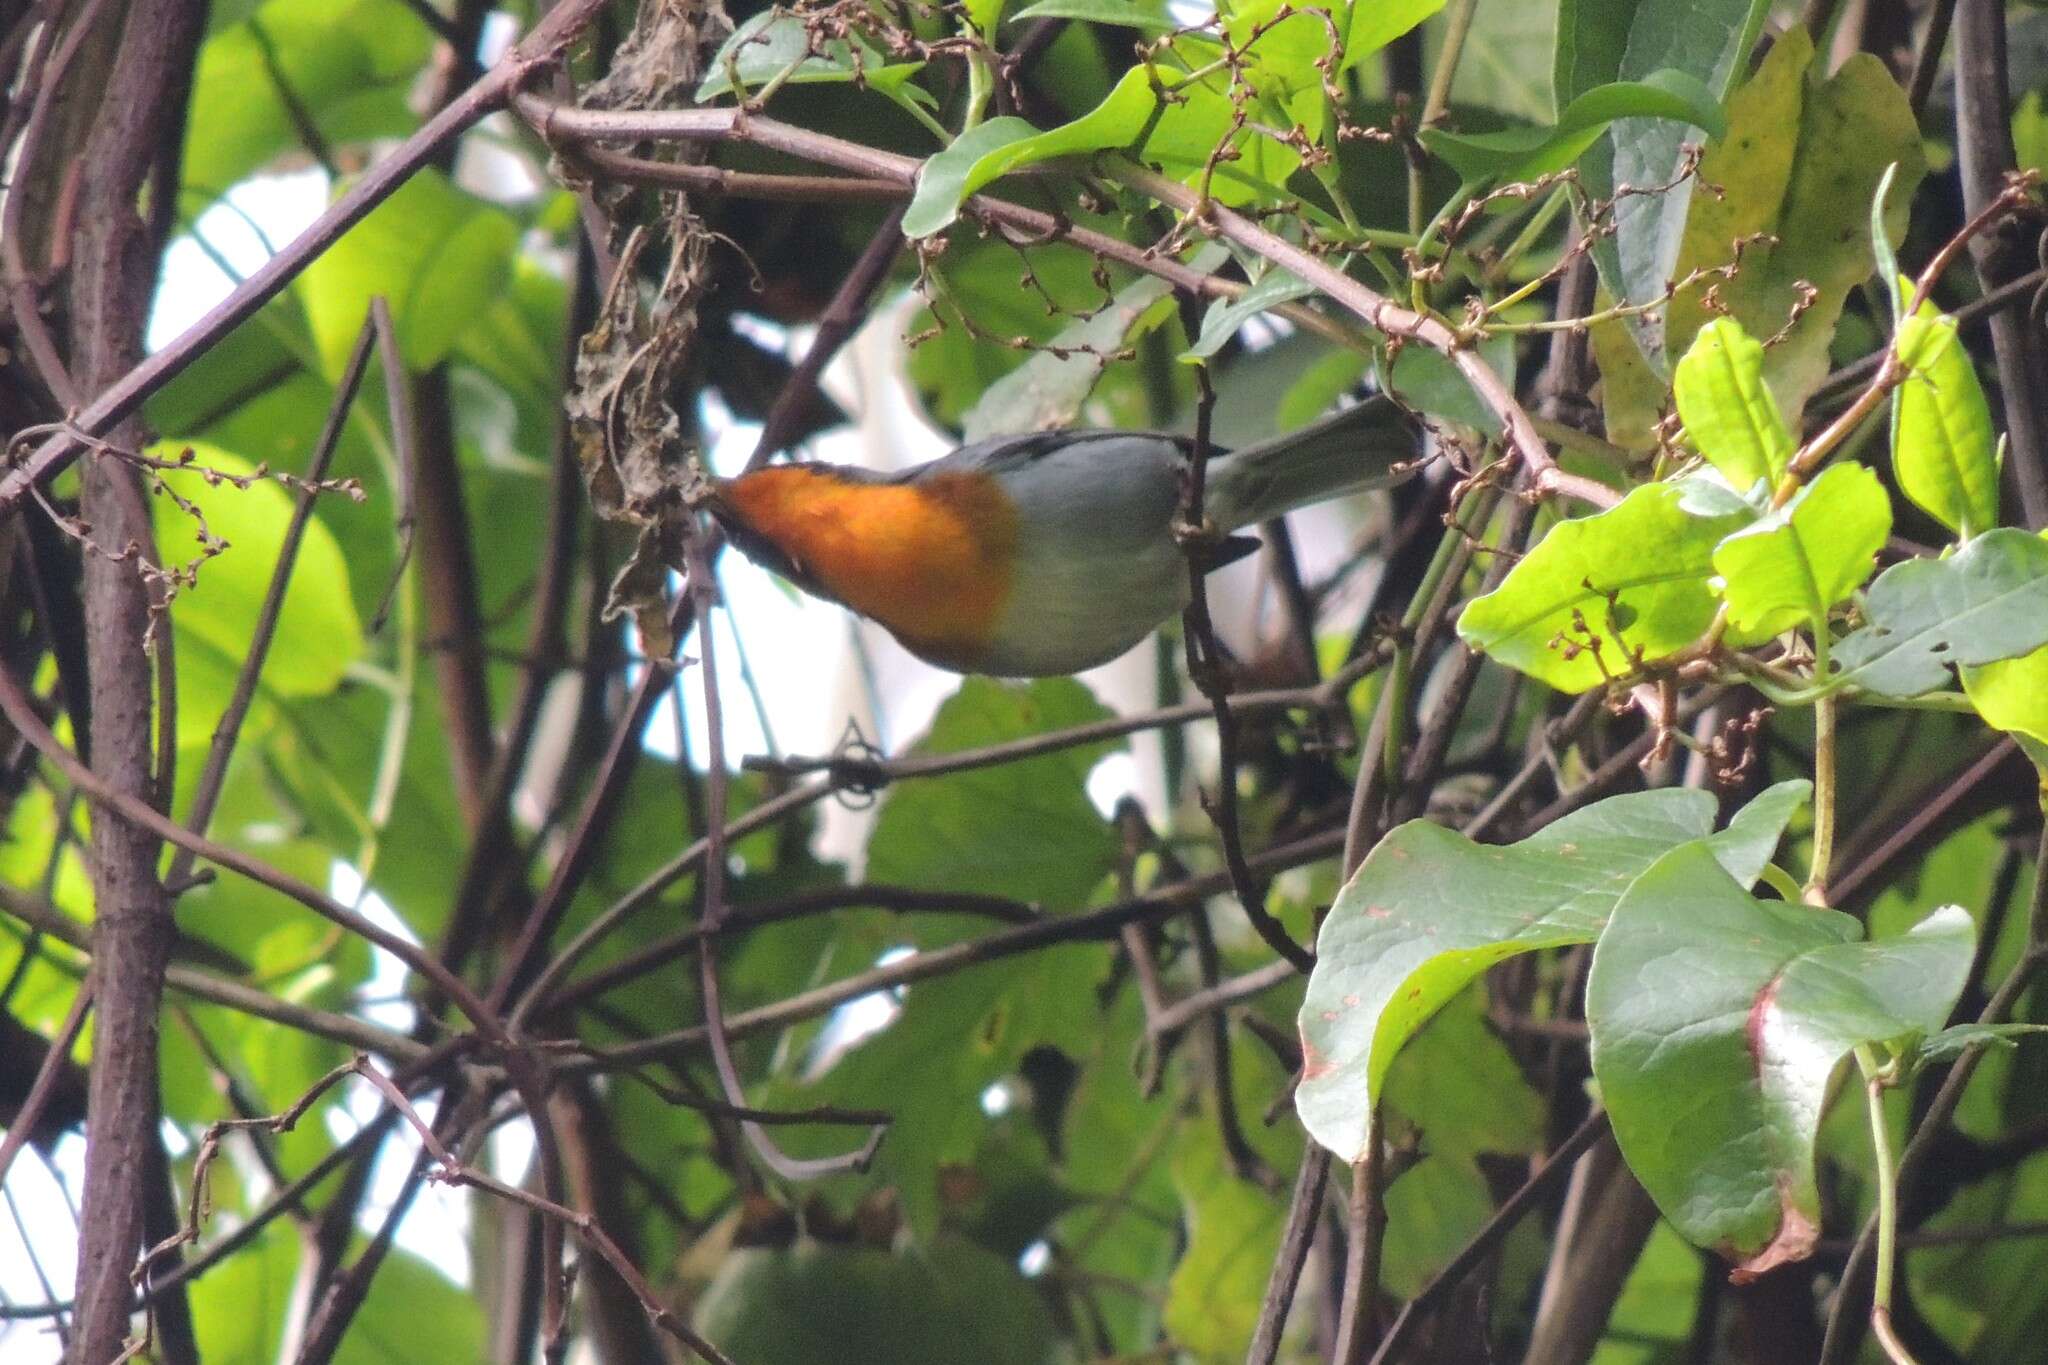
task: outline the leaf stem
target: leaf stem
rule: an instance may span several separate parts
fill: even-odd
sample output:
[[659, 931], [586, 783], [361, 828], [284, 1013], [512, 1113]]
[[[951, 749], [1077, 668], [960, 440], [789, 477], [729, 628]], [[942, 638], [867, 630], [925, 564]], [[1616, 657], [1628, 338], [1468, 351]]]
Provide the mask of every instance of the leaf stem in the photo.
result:
[[[1442, 116], [1448, 105], [1451, 90], [1476, 8], [1476, 0], [1454, 0], [1447, 17], [1438, 59], [1417, 127], [1418, 132]], [[1411, 160], [1408, 170], [1409, 220], [1411, 229], [1419, 231], [1421, 224], [1421, 211], [1425, 187], [1424, 168], [1420, 162]]]
[[1815, 703], [1814, 794], [1815, 819], [1812, 858], [1803, 898], [1810, 905], [1825, 906], [1836, 824], [1836, 723], [1839, 700], [1834, 694], [1820, 696]]
[[1874, 1333], [1894, 1365], [1918, 1365], [1914, 1357], [1894, 1332], [1891, 1322], [1892, 1289], [1897, 1249], [1897, 1170], [1883, 1104], [1884, 1093], [1893, 1078], [1893, 1071], [1878, 1064], [1873, 1048], [1865, 1043], [1854, 1050], [1864, 1080], [1878, 1190], [1877, 1245], [1871, 1320]]

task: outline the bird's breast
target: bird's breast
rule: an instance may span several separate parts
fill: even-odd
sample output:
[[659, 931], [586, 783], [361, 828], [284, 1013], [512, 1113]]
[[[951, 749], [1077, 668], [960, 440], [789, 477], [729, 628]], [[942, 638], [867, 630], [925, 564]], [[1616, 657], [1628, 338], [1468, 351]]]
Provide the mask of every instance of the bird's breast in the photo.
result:
[[817, 467], [792, 465], [760, 469], [722, 486], [723, 498], [748, 531], [776, 548], [807, 586], [883, 624], [916, 653], [954, 668], [974, 668], [983, 654], [1012, 594], [1018, 527], [1016, 509], [995, 479], [975, 472], [945, 472], [914, 483], [886, 484], [853, 482]]

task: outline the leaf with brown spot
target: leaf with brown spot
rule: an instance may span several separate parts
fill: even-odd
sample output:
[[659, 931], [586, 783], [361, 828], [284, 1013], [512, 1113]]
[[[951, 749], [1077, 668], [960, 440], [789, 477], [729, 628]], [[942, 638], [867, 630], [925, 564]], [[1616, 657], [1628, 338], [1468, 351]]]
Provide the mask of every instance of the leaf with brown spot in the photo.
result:
[[[1715, 802], [1704, 792], [1667, 790], [1619, 796], [1587, 806], [1516, 846], [1488, 848], [1425, 820], [1402, 825], [1380, 842], [1339, 896], [1319, 935], [1317, 960], [1299, 1017], [1302, 1035], [1328, 1063], [1297, 1091], [1296, 1108], [1313, 1137], [1347, 1160], [1363, 1148], [1369, 1116], [1394, 1057], [1436, 1011], [1489, 966], [1519, 953], [1593, 940], [1628, 881], [1673, 848], [1709, 835]], [[1783, 784], [1764, 793], [1713, 840], [1732, 873], [1752, 881], [1768, 859], [1786, 820], [1807, 791], [1804, 782]]]
[[1639, 876], [1621, 898], [1595, 950], [1585, 998], [1594, 1070], [1625, 1159], [1669, 1220], [1688, 1239], [1736, 1258], [1751, 1275], [1810, 1253], [1820, 1217], [1813, 1158], [1815, 1138], [1834, 1068], [1858, 1045], [1890, 1042], [1940, 1029], [1962, 987], [1973, 955], [1974, 927], [1967, 913], [1954, 906], [1937, 909], [1902, 936], [1864, 942], [1859, 922], [1838, 912], [1752, 897], [1703, 842], [1677, 848]]

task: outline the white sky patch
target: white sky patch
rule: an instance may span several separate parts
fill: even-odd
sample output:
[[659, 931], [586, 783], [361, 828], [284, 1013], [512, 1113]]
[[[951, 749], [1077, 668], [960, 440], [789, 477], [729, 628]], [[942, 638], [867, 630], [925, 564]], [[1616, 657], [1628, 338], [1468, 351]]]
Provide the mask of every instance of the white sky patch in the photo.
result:
[[[40, 1304], [48, 1301], [43, 1279], [38, 1277], [36, 1265], [60, 1299], [68, 1299], [73, 1290], [77, 1249], [76, 1216], [65, 1191], [83, 1189], [85, 1142], [80, 1134], [62, 1136], [47, 1161], [34, 1148], [24, 1149], [11, 1165], [5, 1184], [5, 1200], [0, 1202], [0, 1294], [9, 1304]], [[0, 1321], [0, 1358], [12, 1365], [49, 1365], [62, 1359], [62, 1350], [47, 1320]], [[22, 1235], [24, 1228], [33, 1242], [33, 1255]]]
[[1045, 1239], [1038, 1239], [1025, 1248], [1018, 1258], [1019, 1269], [1026, 1277], [1035, 1277], [1041, 1274], [1051, 1265], [1051, 1247]]
[[1105, 756], [1094, 766], [1086, 780], [1086, 790], [1090, 800], [1105, 818], [1111, 817], [1120, 800], [1126, 797], [1141, 798], [1141, 774], [1136, 760], [1128, 750], [1119, 750]]
[[[856, 997], [839, 1006], [830, 1014], [812, 1046], [806, 1069], [811, 1079], [823, 1074], [836, 1060], [861, 1042], [887, 1029], [902, 1012], [904, 988], [897, 987]], [[914, 955], [915, 949], [899, 945], [884, 952], [876, 960], [876, 967], [887, 966]]]
[[176, 236], [167, 249], [145, 337], [146, 348], [153, 353], [197, 322], [281, 247], [309, 227], [328, 206], [331, 184], [324, 170], [314, 168], [290, 173], [259, 176], [239, 184], [197, 218], [193, 232]]
[[[362, 1017], [394, 1031], [405, 1032], [412, 1028], [417, 1017], [413, 1006], [403, 998], [408, 973], [403, 963], [385, 948], [371, 944], [372, 974], [359, 993], [370, 1002], [359, 1011]], [[329, 894], [336, 900], [352, 908], [384, 930], [417, 945], [416, 936], [382, 896], [365, 887], [360, 872], [350, 863], [336, 861], [331, 868]]]

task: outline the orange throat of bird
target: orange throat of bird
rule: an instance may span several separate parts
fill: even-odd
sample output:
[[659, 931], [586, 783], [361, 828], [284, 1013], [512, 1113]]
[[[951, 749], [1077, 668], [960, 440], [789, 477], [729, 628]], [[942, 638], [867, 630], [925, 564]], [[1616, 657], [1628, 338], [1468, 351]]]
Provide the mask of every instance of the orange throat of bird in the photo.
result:
[[827, 466], [798, 464], [768, 467], [719, 484], [719, 502], [740, 547], [811, 591], [829, 597], [882, 624], [916, 654], [947, 667], [970, 669], [983, 657], [1010, 598], [1017, 528], [1011, 501], [994, 480], [978, 473], [941, 473], [914, 483], [864, 483], [843, 477]]

